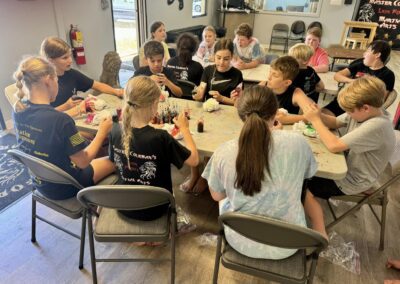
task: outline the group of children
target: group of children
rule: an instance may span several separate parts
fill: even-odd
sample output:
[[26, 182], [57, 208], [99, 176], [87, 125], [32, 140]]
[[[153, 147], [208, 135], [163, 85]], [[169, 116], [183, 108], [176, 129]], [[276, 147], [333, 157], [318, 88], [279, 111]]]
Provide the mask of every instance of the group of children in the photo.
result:
[[[72, 95], [90, 88], [122, 97], [122, 90], [112, 88], [89, 78], [71, 68], [71, 50], [65, 42], [56, 38], [47, 38], [42, 42], [41, 53], [45, 58], [36, 56], [23, 59], [14, 75], [17, 82], [19, 100], [16, 104], [13, 115], [19, 147], [25, 152], [50, 162], [68, 172], [84, 186], [92, 185], [116, 170], [120, 184], [136, 184], [160, 186], [172, 192], [171, 163], [179, 169], [185, 164], [192, 168], [191, 178], [183, 184], [184, 191], [201, 191], [208, 186], [213, 199], [220, 202], [221, 213], [231, 210], [274, 217], [306, 227], [305, 216], [309, 216], [313, 228], [326, 237], [321, 207], [313, 195], [324, 198], [336, 195], [360, 193], [370, 188], [384, 169], [393, 150], [395, 141], [392, 125], [387, 112], [381, 108], [388, 91], [393, 90], [394, 74], [384, 66], [391, 52], [382, 41], [373, 42], [365, 53], [362, 62], [355, 62], [336, 76], [338, 80], [353, 81], [338, 94], [337, 103], [345, 113], [337, 117], [323, 113], [317, 104], [318, 92], [325, 89], [314, 67], [309, 67], [311, 61], [316, 64], [315, 54], [322, 58], [323, 52], [318, 45], [297, 44], [290, 49], [288, 56], [283, 56], [272, 62], [267, 81], [243, 90], [243, 78], [240, 69], [256, 67], [260, 62], [261, 53], [258, 41], [252, 37], [251, 28], [246, 24], [239, 25], [234, 42], [229, 39], [212, 40], [213, 29], [207, 27], [203, 34], [204, 39], [198, 50], [196, 39], [186, 34], [180, 36], [177, 43], [179, 57], [169, 59], [163, 39], [165, 39], [165, 26], [159, 22], [152, 29], [152, 39], [144, 44], [142, 62], [146, 65], [135, 71], [134, 78], [130, 79], [123, 93], [122, 123], [113, 123], [109, 117], [101, 122], [96, 136], [89, 144], [79, 133], [71, 116], [85, 112], [84, 101], [73, 100]], [[194, 99], [200, 101], [212, 97], [224, 104], [235, 105], [244, 124], [239, 137], [223, 144], [217, 149], [201, 175], [198, 167], [199, 155], [188, 127], [189, 123], [183, 111], [173, 120], [183, 135], [184, 147], [166, 132], [149, 125], [150, 120], [157, 112], [161, 89], [165, 87], [176, 97], [183, 96], [176, 77], [193, 78], [193, 69], [201, 69], [191, 58], [196, 53], [214, 64], [204, 67]], [[313, 177], [317, 170], [317, 165], [307, 141], [301, 135], [279, 130], [280, 123], [290, 124], [301, 120], [308, 120], [318, 132], [321, 140], [331, 152], [349, 151], [346, 157], [348, 172], [344, 179], [336, 181]], [[226, 230], [227, 241], [238, 251], [250, 257], [280, 259], [290, 256], [294, 251], [266, 246], [248, 240], [232, 231]], [[76, 196], [77, 190], [69, 185], [53, 187], [51, 183], [35, 179], [35, 187], [47, 198], [64, 199]], [[166, 206], [122, 213], [131, 219], [153, 220], [165, 213]], [[109, 157], [95, 158], [105, 138], [109, 138]], [[328, 129], [344, 128], [343, 137], [336, 137]], [[304, 179], [310, 179], [306, 191], [302, 186]], [[285, 108], [290, 114], [283, 113], [279, 108]], [[361, 78], [344, 79], [351, 76]], [[191, 71], [184, 66], [192, 66]]]

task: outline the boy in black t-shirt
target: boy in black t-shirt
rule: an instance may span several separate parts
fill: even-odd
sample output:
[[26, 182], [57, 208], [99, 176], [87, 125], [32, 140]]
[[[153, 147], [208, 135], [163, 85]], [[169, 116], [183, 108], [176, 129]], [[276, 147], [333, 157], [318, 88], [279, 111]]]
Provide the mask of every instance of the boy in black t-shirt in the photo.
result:
[[292, 84], [294, 86], [302, 89], [304, 93], [316, 103], [318, 103], [319, 92], [325, 88], [323, 83], [317, 73], [312, 67], [308, 66], [309, 61], [312, 56], [314, 52], [311, 47], [303, 43], [298, 43], [289, 49], [289, 55], [295, 58], [299, 64], [299, 72]]
[[299, 71], [299, 64], [292, 56], [283, 56], [271, 62], [270, 71], [268, 77], [268, 81], [260, 82], [260, 84], [268, 87], [276, 94], [280, 107], [281, 108], [286, 109], [289, 114], [279, 111], [277, 114], [276, 119], [283, 124], [292, 124], [304, 119], [303, 115], [298, 115], [300, 107], [307, 106], [313, 101], [308, 98], [300, 88], [296, 88], [292, 83]]
[[[337, 72], [333, 78], [340, 83], [349, 83], [362, 76], [366, 75], [372, 75], [382, 80], [385, 84], [387, 92], [385, 93], [385, 99], [389, 92], [393, 91], [395, 80], [394, 73], [387, 67], [385, 65], [389, 59], [391, 50], [390, 46], [386, 41], [380, 40], [376, 40], [370, 44], [368, 48], [364, 53], [363, 59], [359, 59], [352, 62], [349, 67]], [[337, 116], [345, 112], [338, 105], [337, 98], [324, 108], [323, 112], [329, 114]]]
[[162, 66], [164, 55], [164, 49], [161, 43], [157, 41], [148, 41], [144, 46], [144, 50], [145, 58], [149, 66], [140, 67], [134, 74], [133, 78], [140, 75], [148, 76], [154, 81], [162, 88], [165, 86], [174, 96], [181, 97], [183, 93], [179, 86], [173, 71], [168, 68]]

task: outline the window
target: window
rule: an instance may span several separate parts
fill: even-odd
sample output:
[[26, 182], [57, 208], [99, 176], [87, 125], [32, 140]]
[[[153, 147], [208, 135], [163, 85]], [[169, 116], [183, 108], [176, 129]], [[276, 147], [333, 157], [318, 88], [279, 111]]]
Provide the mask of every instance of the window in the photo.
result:
[[319, 14], [321, 4], [323, 0], [250, 0], [250, 5], [253, 5], [256, 9], [268, 12], [281, 13], [286, 13], [290, 14], [294, 13], [317, 14]]
[[197, 17], [206, 16], [206, 1], [208, 0], [193, 0], [192, 5], [192, 17]]

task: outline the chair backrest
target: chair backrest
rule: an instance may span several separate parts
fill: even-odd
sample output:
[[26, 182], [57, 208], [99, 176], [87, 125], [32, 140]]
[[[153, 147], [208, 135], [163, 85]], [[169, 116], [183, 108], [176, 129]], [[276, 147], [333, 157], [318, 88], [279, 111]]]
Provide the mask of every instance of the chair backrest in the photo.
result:
[[274, 24], [272, 31], [275, 32], [273, 31], [282, 32], [287, 32], [288, 34], [289, 30], [289, 26], [287, 24], [277, 23], [278, 24]]
[[13, 107], [15, 103], [16, 103], [18, 99], [16, 95], [15, 95], [18, 89], [17, 88], [15, 83], [6, 87], [4, 90], [5, 95], [7, 99], [11, 106], [12, 107]]
[[399, 102], [397, 107], [396, 110], [393, 121], [394, 129], [396, 130], [400, 130], [400, 102]]
[[159, 187], [136, 185], [99, 185], [86, 188], [78, 192], [77, 198], [87, 209], [91, 204], [108, 208], [111, 208], [119, 210], [140, 210], [170, 203], [172, 208], [175, 208], [175, 200], [172, 194], [167, 190]]
[[133, 66], [135, 70], [135, 71], [139, 69], [140, 68], [139, 59], [139, 55], [135, 55], [137, 56], [134, 56], [132, 62], [133, 62]]
[[309, 28], [317, 27], [321, 29], [322, 32], [323, 27], [322, 29], [322, 25], [319, 21], [315, 21], [313, 22], [312, 22], [308, 25], [307, 30], [311, 29]]
[[319, 251], [325, 248], [328, 243], [324, 237], [316, 231], [268, 217], [236, 212], [230, 212], [220, 215], [219, 220], [220, 226], [225, 225], [247, 238], [265, 244], [278, 247], [292, 249], [297, 249], [314, 248]]
[[290, 29], [292, 33], [297, 35], [302, 34], [305, 32], [305, 23], [303, 21], [299, 20], [294, 22], [293, 22], [291, 26], [291, 29]]
[[188, 98], [193, 99], [192, 97], [192, 93], [195, 88], [196, 88], [196, 84], [190, 81], [179, 79], [177, 79], [178, 83], [182, 90], [184, 99], [185, 98]]
[[397, 97], [397, 92], [394, 88], [387, 96], [384, 103], [382, 107], [383, 109], [387, 109], [389, 107], [393, 104]]
[[23, 164], [28, 168], [32, 175], [38, 178], [47, 182], [55, 183], [60, 184], [70, 184], [81, 190], [84, 187], [74, 178], [63, 170], [56, 166], [48, 162], [36, 157], [16, 149], [12, 149], [7, 152], [12, 157]]
[[264, 57], [264, 64], [269, 64], [276, 59], [280, 57], [279, 56], [275, 54], [266, 54]]

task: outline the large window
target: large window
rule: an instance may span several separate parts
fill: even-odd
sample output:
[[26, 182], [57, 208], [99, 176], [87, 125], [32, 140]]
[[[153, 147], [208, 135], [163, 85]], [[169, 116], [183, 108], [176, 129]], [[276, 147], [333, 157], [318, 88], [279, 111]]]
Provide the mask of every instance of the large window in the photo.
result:
[[319, 14], [321, 4], [323, 0], [250, 0], [249, 3], [254, 7], [259, 10], [268, 12], [288, 14], [298, 13], [311, 14]]

